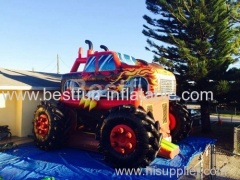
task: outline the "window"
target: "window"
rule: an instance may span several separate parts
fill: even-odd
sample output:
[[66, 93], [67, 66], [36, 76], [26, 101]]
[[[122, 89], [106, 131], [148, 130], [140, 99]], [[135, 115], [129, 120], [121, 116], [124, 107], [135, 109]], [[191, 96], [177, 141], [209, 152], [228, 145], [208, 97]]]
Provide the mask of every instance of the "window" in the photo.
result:
[[116, 68], [113, 56], [112, 54], [107, 54], [109, 55], [103, 55], [99, 57], [98, 63], [98, 67], [99, 71], [111, 71], [116, 69]]
[[86, 64], [85, 69], [84, 71], [87, 72], [94, 72], [95, 70], [95, 66], [96, 56], [93, 56], [89, 57]]
[[129, 65], [136, 65], [136, 59], [133, 57], [125, 54], [119, 53], [117, 53], [118, 56], [121, 62]]
[[85, 63], [81, 63], [78, 68], [78, 72], [82, 72], [83, 71], [86, 64]]
[[77, 81], [73, 80], [69, 79], [71, 80], [67, 80], [64, 84], [64, 91], [69, 90], [67, 89], [71, 90], [74, 90], [80, 88], [80, 87]]

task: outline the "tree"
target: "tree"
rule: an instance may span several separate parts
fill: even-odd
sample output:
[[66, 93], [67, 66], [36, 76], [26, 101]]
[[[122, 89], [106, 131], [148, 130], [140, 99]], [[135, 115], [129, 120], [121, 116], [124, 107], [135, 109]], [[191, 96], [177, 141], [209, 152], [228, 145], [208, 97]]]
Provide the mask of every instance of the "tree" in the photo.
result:
[[[200, 92], [207, 91], [211, 91], [213, 83], [211, 83], [220, 81], [230, 64], [234, 63], [239, 56], [240, 52], [240, 28], [238, 23], [236, 23], [239, 17], [239, 1], [214, 0], [146, 0], [147, 9], [154, 14], [154, 19], [147, 15], [143, 16], [148, 25], [144, 25], [143, 34], [148, 37], [147, 42], [149, 46], [145, 48], [154, 53], [154, 61], [159, 63], [169, 70], [175, 73], [177, 79], [179, 92], [188, 89]], [[201, 106], [202, 119], [202, 131], [206, 132], [211, 131], [209, 109], [209, 103], [208, 99], [198, 99]], [[194, 81], [195, 86], [190, 86], [189, 81]], [[157, 43], [159, 41], [162, 43]]]
[[[217, 94], [222, 91], [224, 93], [223, 91], [225, 91], [226, 97], [225, 95], [226, 100], [227, 101], [223, 102], [229, 105], [230, 105], [238, 103], [240, 107], [240, 98], [239, 94], [240, 90], [240, 69], [235, 68], [231, 68], [226, 72], [224, 76], [225, 80], [222, 81], [227, 81], [228, 87], [226, 85], [224, 89], [224, 85], [217, 86], [216, 93]], [[224, 99], [219, 96], [216, 96], [216, 100], [220, 102]], [[218, 88], [221, 87], [223, 88]]]

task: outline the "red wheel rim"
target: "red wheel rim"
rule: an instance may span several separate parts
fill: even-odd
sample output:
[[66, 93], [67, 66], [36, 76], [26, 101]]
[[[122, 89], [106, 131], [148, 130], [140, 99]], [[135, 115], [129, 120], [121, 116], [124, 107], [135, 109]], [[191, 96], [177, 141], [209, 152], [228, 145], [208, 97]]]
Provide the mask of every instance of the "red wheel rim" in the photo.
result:
[[121, 154], [128, 154], [132, 153], [135, 149], [136, 145], [136, 136], [134, 131], [129, 126], [121, 124], [122, 125], [118, 125], [113, 128], [110, 135], [110, 142], [113, 149], [117, 152]]
[[169, 112], [169, 116], [170, 126], [169, 125], [170, 130], [173, 130], [176, 126], [176, 119], [174, 115], [170, 113]]
[[38, 116], [35, 123], [35, 130], [36, 134], [37, 134], [42, 137], [44, 138], [48, 133], [49, 129], [49, 120], [47, 115], [46, 114], [42, 114]]

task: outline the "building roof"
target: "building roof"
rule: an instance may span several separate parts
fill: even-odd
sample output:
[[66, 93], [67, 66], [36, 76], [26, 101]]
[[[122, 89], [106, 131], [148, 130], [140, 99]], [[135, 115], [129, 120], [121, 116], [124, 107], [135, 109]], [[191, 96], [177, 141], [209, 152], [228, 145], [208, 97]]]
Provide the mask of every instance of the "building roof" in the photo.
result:
[[21, 70], [15, 70], [0, 68], [0, 90], [43, 90], [44, 87], [47, 90], [60, 90], [60, 86], [61, 76], [60, 74], [49, 73], [41, 72], [25, 71]]

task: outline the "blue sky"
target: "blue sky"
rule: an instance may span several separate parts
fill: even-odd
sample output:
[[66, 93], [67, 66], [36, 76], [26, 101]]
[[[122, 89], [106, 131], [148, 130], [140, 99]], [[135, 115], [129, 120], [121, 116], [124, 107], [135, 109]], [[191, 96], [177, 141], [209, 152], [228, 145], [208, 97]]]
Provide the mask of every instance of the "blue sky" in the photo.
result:
[[106, 0], [70, 0], [66, 1], [62, 0], [9, 0], [0, 2], [0, 67], [5, 68], [31, 70], [47, 72], [56, 72], [56, 64], [57, 54], [59, 55], [60, 63], [60, 73], [64, 73], [69, 72], [73, 63], [77, 56], [78, 49], [81, 45], [87, 50], [87, 46], [84, 42], [86, 38], [93, 42], [95, 50], [100, 50], [99, 45], [104, 44], [111, 50], [128, 54], [151, 62], [153, 58], [153, 54], [145, 49], [147, 37], [142, 34], [143, 26], [145, 22], [142, 16], [151, 13], [146, 9], [145, 0], [128, 0], [124, 1]]
[[49, 1], [45, 0], [32, 1], [28, 0], [9, 0], [9, 1], [0, 1], [0, 67], [14, 69], [31, 70], [49, 72], [56, 72], [56, 56], [59, 55], [60, 59], [60, 73], [64, 73], [69, 72], [73, 63], [77, 56], [78, 49], [81, 45], [87, 50], [87, 46], [84, 42], [86, 38], [93, 42], [95, 50], [100, 50], [99, 45], [104, 44], [111, 50], [122, 52], [151, 62], [153, 57], [152, 53], [145, 50], [146, 42], [146, 38], [142, 33], [144, 21], [142, 16], [149, 13], [146, 8], [145, 0], [138, 0], [120, 1], [106, 0], [102, 1], [96, 0], [70, 0], [66, 1], [54, 0]]

